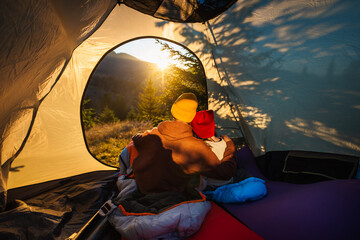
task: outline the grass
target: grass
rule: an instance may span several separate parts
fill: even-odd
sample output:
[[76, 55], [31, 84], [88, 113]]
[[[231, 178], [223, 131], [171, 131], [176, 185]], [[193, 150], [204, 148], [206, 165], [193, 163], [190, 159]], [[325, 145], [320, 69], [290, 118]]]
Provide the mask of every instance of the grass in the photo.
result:
[[153, 128], [152, 122], [124, 121], [119, 122], [110, 123], [104, 124], [98, 124], [93, 127], [89, 129], [85, 130], [85, 134], [88, 146], [91, 153], [100, 161], [115, 167], [119, 167], [118, 158], [119, 155], [123, 149], [131, 140], [132, 136], [138, 133], [142, 133], [145, 131]]

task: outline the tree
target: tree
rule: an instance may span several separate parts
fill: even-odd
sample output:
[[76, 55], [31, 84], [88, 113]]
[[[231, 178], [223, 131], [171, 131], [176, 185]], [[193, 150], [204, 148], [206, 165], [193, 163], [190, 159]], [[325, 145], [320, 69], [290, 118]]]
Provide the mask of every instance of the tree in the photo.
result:
[[157, 95], [157, 91], [155, 87], [151, 78], [149, 78], [143, 91], [139, 96], [139, 102], [137, 107], [138, 117], [139, 120], [143, 120], [157, 122], [158, 116], [162, 115], [160, 109], [161, 109], [161, 105], [159, 99]]
[[118, 119], [115, 115], [114, 111], [111, 109], [106, 105], [103, 110], [101, 114], [99, 116], [99, 121], [105, 123], [111, 122], [115, 122], [119, 120]]
[[85, 99], [82, 104], [82, 122], [85, 128], [88, 128], [86, 129], [93, 127], [96, 123], [96, 113], [94, 108], [86, 108], [86, 105], [92, 100], [90, 99]]
[[207, 109], [207, 101], [206, 80], [203, 68], [201, 63], [194, 54], [190, 52], [185, 49], [182, 51], [176, 50], [164, 41], [156, 40], [156, 44], [161, 44], [162, 50], [169, 52], [170, 57], [178, 64], [171, 64], [166, 70], [164, 74], [165, 84], [162, 91], [161, 102], [163, 102], [167, 111], [170, 111], [172, 104], [176, 99], [180, 95], [185, 92], [192, 92], [197, 96], [199, 103], [198, 109], [201, 110]]
[[130, 107], [130, 109], [128, 113], [127, 114], [126, 119], [131, 120], [131, 121], [135, 120], [137, 116], [136, 112], [133, 107]]

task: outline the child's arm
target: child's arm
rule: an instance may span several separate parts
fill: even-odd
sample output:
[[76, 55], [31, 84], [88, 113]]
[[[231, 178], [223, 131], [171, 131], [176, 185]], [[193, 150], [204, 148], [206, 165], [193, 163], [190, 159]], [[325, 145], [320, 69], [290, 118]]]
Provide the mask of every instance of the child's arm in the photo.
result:
[[236, 150], [235, 145], [231, 139], [227, 136], [225, 135], [223, 136], [222, 136], [227, 145], [226, 150], [225, 148], [224, 156], [219, 165], [215, 166], [212, 170], [201, 173], [205, 176], [210, 177], [215, 179], [226, 180], [227, 180], [234, 176], [236, 171], [237, 166], [236, 163], [236, 154], [235, 156]]

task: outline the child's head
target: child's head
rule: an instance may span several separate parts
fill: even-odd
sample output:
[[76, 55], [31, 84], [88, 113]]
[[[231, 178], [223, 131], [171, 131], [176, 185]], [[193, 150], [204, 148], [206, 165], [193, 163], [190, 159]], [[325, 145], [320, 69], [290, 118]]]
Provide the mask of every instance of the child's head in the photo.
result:
[[195, 94], [191, 93], [182, 93], [176, 100], [172, 106], [171, 111], [171, 113], [175, 119], [185, 122], [190, 123], [193, 119], [196, 113], [197, 105], [198, 107], [198, 102], [196, 97]]
[[198, 137], [203, 138], [209, 138], [215, 135], [215, 131], [214, 112], [211, 110], [205, 110], [197, 112], [194, 118], [190, 124], [191, 124], [193, 130]]

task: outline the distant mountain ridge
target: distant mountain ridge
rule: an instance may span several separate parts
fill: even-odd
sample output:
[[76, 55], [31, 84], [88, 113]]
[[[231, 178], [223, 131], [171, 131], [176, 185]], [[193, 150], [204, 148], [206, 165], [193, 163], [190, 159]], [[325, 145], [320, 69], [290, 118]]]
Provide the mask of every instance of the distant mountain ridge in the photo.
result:
[[157, 69], [157, 65], [156, 64], [144, 61], [126, 53], [122, 53], [116, 54], [115, 52], [111, 52], [103, 59], [96, 69], [95, 72], [96, 75], [119, 76], [122, 76], [123, 80], [130, 80], [127, 78], [135, 79], [139, 79], [140, 76], [145, 77], [148, 73], [148, 72], [152, 70]]
[[118, 117], [124, 119], [131, 106], [135, 107], [138, 96], [147, 80], [151, 77], [154, 80], [158, 79], [162, 76], [156, 64], [144, 61], [125, 53], [116, 53], [113, 51], [106, 56], [101, 61], [96, 68], [89, 81], [85, 95], [85, 99], [91, 99], [90, 106], [95, 108], [96, 112], [100, 113], [106, 105], [113, 109]]

